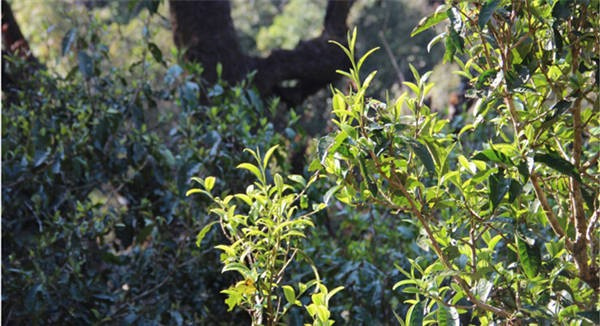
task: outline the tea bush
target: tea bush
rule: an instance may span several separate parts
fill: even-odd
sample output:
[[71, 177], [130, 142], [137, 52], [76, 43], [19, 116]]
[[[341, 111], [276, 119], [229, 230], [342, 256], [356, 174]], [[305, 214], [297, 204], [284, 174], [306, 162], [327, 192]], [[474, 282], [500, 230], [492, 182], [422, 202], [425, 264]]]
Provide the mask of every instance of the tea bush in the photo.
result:
[[431, 112], [425, 103], [428, 92], [435, 86], [427, 81], [429, 73], [421, 75], [413, 68], [416, 83], [404, 82], [413, 92], [383, 103], [366, 97], [367, 88], [375, 76], [375, 71], [363, 79], [359, 70], [370, 52], [355, 60], [356, 31], [348, 37], [349, 48], [342, 47], [352, 62], [352, 70], [340, 73], [353, 81], [357, 88], [346, 94], [336, 89], [333, 96], [336, 131], [322, 139], [318, 158], [311, 166], [332, 176], [338, 184], [331, 190], [338, 200], [349, 205], [375, 203], [394, 211], [398, 218], [418, 226], [421, 231], [418, 241], [434, 255], [433, 259], [412, 256], [410, 269], [399, 268], [406, 278], [393, 286], [415, 296], [406, 302], [411, 307], [399, 322], [408, 325], [428, 323], [455, 324], [460, 322], [487, 324], [495, 323], [584, 324], [598, 323], [598, 174], [598, 63], [593, 53], [598, 50], [598, 2], [588, 5], [586, 1], [516, 2], [491, 0], [484, 2], [459, 1], [440, 8], [415, 28], [414, 35], [448, 19], [449, 28], [432, 42], [445, 40], [446, 60], [456, 60], [462, 68], [458, 73], [469, 79], [473, 88], [469, 96], [477, 99], [474, 109], [475, 119], [455, 134], [448, 127], [448, 121]]
[[[87, 324], [98, 323], [165, 323], [172, 324], [234, 321], [245, 317], [227, 315], [216, 296], [229, 279], [220, 275], [217, 254], [194, 247], [194, 236], [208, 216], [198, 214], [208, 201], [191, 201], [185, 198], [189, 178], [194, 175], [215, 175], [228, 184], [242, 184], [250, 175], [234, 168], [242, 148], [290, 143], [269, 122], [277, 102], [265, 104], [246, 83], [239, 85], [204, 85], [199, 77], [200, 67], [171, 65], [164, 73], [164, 87], [158, 88], [142, 78], [145, 61], [128, 69], [99, 69], [111, 63], [104, 57], [88, 52], [80, 57], [80, 64], [64, 79], [46, 70], [37, 70], [35, 74], [18, 81], [3, 99], [2, 130], [2, 199], [3, 315], [7, 322], [44, 324], [63, 323]], [[25, 62], [7, 56], [4, 61], [13, 72], [28, 68]]]

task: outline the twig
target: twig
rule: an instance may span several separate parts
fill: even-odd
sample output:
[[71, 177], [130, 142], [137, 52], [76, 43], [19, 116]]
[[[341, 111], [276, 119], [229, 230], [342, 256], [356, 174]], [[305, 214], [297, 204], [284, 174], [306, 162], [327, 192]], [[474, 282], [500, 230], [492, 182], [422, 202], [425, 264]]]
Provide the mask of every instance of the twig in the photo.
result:
[[384, 31], [379, 31], [378, 35], [389, 58], [393, 68], [396, 73], [396, 76], [398, 80], [399, 86], [402, 88], [404, 88], [403, 82], [405, 81], [404, 75], [403, 74], [397, 63], [397, 61], [387, 41], [383, 32]]
[[[537, 173], [534, 171], [531, 172], [530, 179], [535, 191], [537, 197], [540, 202], [552, 229], [560, 238], [565, 237], [565, 233], [551, 207], [549, 204], [545, 194], [543, 190], [539, 184]], [[570, 243], [570, 239], [566, 238], [567, 243]]]

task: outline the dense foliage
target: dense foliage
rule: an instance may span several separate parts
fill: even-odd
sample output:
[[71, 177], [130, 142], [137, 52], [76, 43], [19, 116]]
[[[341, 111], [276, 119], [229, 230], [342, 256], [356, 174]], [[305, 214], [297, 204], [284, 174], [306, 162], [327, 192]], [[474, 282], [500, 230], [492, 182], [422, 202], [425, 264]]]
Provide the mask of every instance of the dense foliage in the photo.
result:
[[[44, 70], [39, 70], [30, 78], [21, 80], [4, 94], [2, 120], [2, 199], [3, 317], [14, 322], [56, 323], [61, 322], [84, 323], [124, 321], [128, 323], [166, 323], [226, 321], [219, 300], [215, 300], [223, 280], [218, 271], [218, 256], [208, 251], [201, 251], [192, 244], [204, 218], [198, 214], [205, 203], [187, 200], [184, 195], [189, 186], [189, 178], [195, 175], [212, 174], [229, 184], [244, 180], [249, 176], [234, 168], [244, 147], [285, 143], [285, 137], [277, 134], [269, 121], [275, 102], [268, 106], [246, 85], [204, 85], [197, 78], [200, 67], [172, 65], [164, 73], [163, 88], [157, 89], [148, 81], [146, 67], [157, 55], [133, 64], [129, 69], [98, 69], [110, 64], [99, 45], [92, 44], [89, 49], [79, 49], [79, 62], [66, 78], [58, 78]], [[15, 58], [5, 58], [9, 68], [16, 74], [28, 64]], [[200, 105], [199, 90], [205, 94], [204, 102]]]
[[352, 60], [352, 70], [341, 73], [354, 81], [356, 88], [347, 95], [336, 89], [333, 99], [334, 122], [339, 129], [322, 140], [325, 144], [315, 165], [337, 179], [336, 198], [347, 204], [374, 202], [395, 211], [398, 216], [418, 225], [421, 230], [420, 240], [436, 257], [431, 260], [414, 257], [409, 270], [401, 270], [407, 278], [393, 287], [416, 295], [403, 322], [409, 325], [432, 321], [442, 324], [457, 324], [460, 315], [468, 315], [467, 322], [486, 324], [501, 322], [548, 324], [598, 322], [598, 216], [599, 212], [598, 175], [598, 62], [594, 55], [599, 50], [597, 1], [589, 6], [586, 1], [529, 2], [489, 1], [482, 4], [464, 1], [440, 8], [415, 28], [416, 34], [446, 19], [450, 20], [449, 29], [437, 38], [445, 40], [446, 60], [457, 60], [462, 68], [460, 73], [473, 84], [474, 120], [455, 133], [447, 127], [448, 121], [431, 112], [424, 100], [434, 85], [427, 82], [429, 72], [422, 76], [414, 69], [415, 83], [406, 82], [413, 95], [404, 94], [394, 101], [380, 102], [364, 96], [376, 72], [362, 80], [359, 69], [369, 53], [354, 61], [355, 33], [349, 40], [350, 48], [344, 50]]
[[[598, 324], [600, 181], [599, 153], [600, 143], [599, 83], [600, 17], [598, 0], [463, 1], [444, 4], [414, 27], [415, 44], [393, 36], [406, 30], [424, 3], [358, 1], [356, 17], [363, 40], [352, 34], [343, 50], [353, 62], [341, 90], [334, 89], [330, 102], [333, 119], [325, 130], [323, 103], [309, 103], [292, 111], [274, 99], [264, 100], [252, 87], [252, 75], [239, 85], [203, 82], [201, 66], [180, 61], [178, 51], [165, 52], [164, 36], [156, 32], [164, 21], [165, 8], [154, 1], [111, 2], [109, 18], [88, 7], [55, 26], [61, 34], [60, 47], [43, 50], [46, 70], [16, 57], [3, 56], [3, 73], [15, 77], [2, 96], [2, 315], [7, 324], [286, 324], [413, 325], [502, 324], [583, 325]], [[256, 43], [260, 50], [294, 46], [310, 24], [295, 14], [299, 7], [312, 11], [305, 17], [321, 18], [322, 3], [293, 0], [284, 3], [255, 1], [263, 10], [255, 21], [240, 21], [243, 44]], [[431, 82], [436, 55], [424, 56], [426, 49], [445, 53], [444, 61], [453, 62], [470, 88], [466, 94], [473, 106], [452, 119], [430, 107], [432, 95], [442, 104], [448, 95]], [[384, 86], [404, 79], [399, 98], [374, 99]], [[234, 14], [237, 23], [245, 15], [250, 3], [238, 0]], [[141, 30], [123, 42], [112, 42], [112, 35], [134, 30]], [[304, 129], [312, 128], [325, 136], [309, 142]], [[372, 41], [387, 42], [379, 52], [367, 51]], [[58, 13], [69, 10], [71, 4], [60, 3]], [[362, 74], [385, 66], [384, 71]]]

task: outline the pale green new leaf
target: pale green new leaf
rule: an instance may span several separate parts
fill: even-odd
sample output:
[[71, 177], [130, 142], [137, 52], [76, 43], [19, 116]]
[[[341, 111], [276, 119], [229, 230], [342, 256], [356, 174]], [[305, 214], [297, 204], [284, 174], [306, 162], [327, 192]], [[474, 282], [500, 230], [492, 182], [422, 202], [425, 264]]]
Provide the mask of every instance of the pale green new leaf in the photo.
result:
[[216, 178], [212, 176], [208, 176], [204, 181], [204, 186], [206, 190], [210, 192], [214, 186], [216, 179]]
[[205, 236], [210, 230], [212, 226], [218, 222], [219, 221], [213, 221], [202, 228], [202, 229], [198, 234], [196, 240], [196, 246], [199, 247], [200, 247], [202, 241]]
[[247, 170], [254, 174], [258, 179], [262, 181], [263, 180], [262, 175], [262, 174], [257, 166], [254, 165], [249, 163], [242, 163], [237, 166], [237, 168], [238, 168]]
[[280, 145], [276, 145], [272, 147], [267, 151], [267, 152], [264, 157], [263, 162], [263, 167], [267, 167], [269, 161], [271, 157], [275, 151], [279, 146]]
[[446, 10], [439, 10], [445, 8], [445, 6], [441, 6], [434, 13], [426, 17], [422, 18], [415, 28], [411, 32], [410, 36], [413, 37], [430, 28], [440, 23], [448, 18]]
[[288, 285], [283, 285], [282, 288], [284, 295], [286, 299], [290, 304], [294, 304], [296, 301], [296, 296], [294, 288]]

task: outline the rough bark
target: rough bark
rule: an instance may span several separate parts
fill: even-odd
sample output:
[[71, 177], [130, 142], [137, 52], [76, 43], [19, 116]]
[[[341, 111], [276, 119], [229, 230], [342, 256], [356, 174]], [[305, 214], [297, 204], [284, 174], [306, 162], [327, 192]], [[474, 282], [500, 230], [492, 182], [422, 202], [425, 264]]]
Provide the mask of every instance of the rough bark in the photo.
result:
[[217, 63], [221, 62], [223, 66], [223, 79], [232, 82], [238, 81], [248, 69], [249, 60], [241, 50], [230, 14], [230, 1], [170, 1], [170, 10], [174, 42], [177, 47], [184, 51], [184, 58], [189, 61], [193, 61], [201, 63], [204, 69], [203, 77], [210, 82], [216, 81], [217, 77], [215, 68]]
[[[240, 81], [250, 72], [256, 70], [255, 84], [263, 96], [278, 95], [286, 102], [293, 105], [301, 102], [309, 95], [326, 86], [337, 78], [336, 69], [345, 69], [350, 64], [342, 51], [328, 41], [333, 39], [343, 43], [347, 31], [346, 20], [353, 0], [341, 1], [328, 0], [323, 30], [320, 36], [310, 40], [300, 42], [297, 47], [291, 50], [274, 50], [267, 58], [250, 57], [241, 50], [230, 13], [231, 7], [229, 1], [196, 1], [186, 2], [170, 0], [170, 9], [174, 40], [177, 47], [185, 51], [184, 59], [201, 63], [204, 69], [204, 78], [209, 82], [215, 82], [217, 78], [215, 67], [218, 61], [223, 65], [223, 79], [232, 83]], [[296, 81], [292, 88], [281, 86], [284, 81]]]
[[17, 56], [26, 60], [28, 64], [25, 69], [15, 69], [9, 60], [2, 60], [2, 87], [3, 97], [5, 104], [12, 103], [12, 92], [18, 80], [29, 77], [37, 70], [42, 67], [38, 60], [34, 56], [31, 52], [27, 41], [23, 35], [10, 7], [6, 0], [2, 0], [1, 3], [2, 16], [1, 20], [2, 32], [2, 57], [7, 56]]
[[30, 51], [28, 43], [24, 37], [17, 22], [16, 21], [9, 4], [4, 0], [2, 0], [1, 10], [2, 8], [2, 41], [3, 51], [9, 54], [14, 54], [26, 58], [31, 58], [33, 57]]

